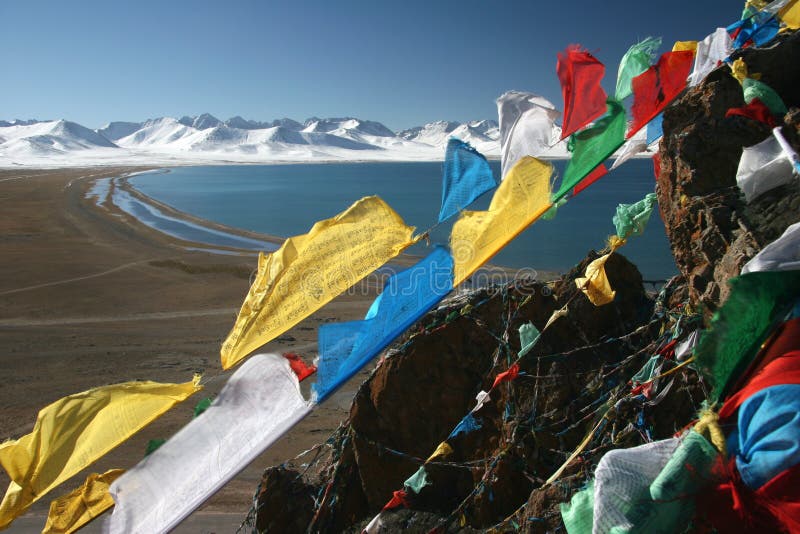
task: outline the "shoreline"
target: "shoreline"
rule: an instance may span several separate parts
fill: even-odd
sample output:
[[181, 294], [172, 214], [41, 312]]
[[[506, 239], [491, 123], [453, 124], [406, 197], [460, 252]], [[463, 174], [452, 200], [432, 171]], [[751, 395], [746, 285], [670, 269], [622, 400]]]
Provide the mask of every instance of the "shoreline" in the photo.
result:
[[[105, 199], [97, 199], [97, 204], [112, 212], [135, 218], [137, 217], [114, 203], [113, 196], [114, 188], [118, 188], [144, 204], [161, 212], [173, 219], [187, 223], [194, 227], [228, 236], [267, 243], [276, 246], [271, 250], [262, 250], [271, 253], [284, 243], [287, 238], [273, 234], [261, 233], [227, 225], [193, 215], [158, 200], [142, 192], [130, 182], [130, 178], [146, 173], [165, 174], [170, 172], [169, 166], [150, 170], [130, 173], [110, 178], [110, 187]], [[139, 223], [164, 234], [183, 244], [187, 250], [204, 251], [213, 254], [232, 254], [244, 256], [256, 256], [261, 249], [243, 248], [215, 243], [198, 241], [163, 231], [137, 218]], [[405, 252], [391, 260], [384, 266], [377, 270], [381, 272], [389, 271], [393, 272], [393, 268], [407, 268], [421, 260], [424, 256]], [[485, 278], [487, 272], [510, 278], [522, 271], [529, 272], [530, 268], [516, 268], [491, 264], [487, 264], [481, 271]], [[558, 277], [560, 273], [553, 271], [534, 271], [545, 280], [552, 280]], [[317, 221], [309, 221], [309, 231], [312, 225]], [[87, 189], [87, 197], [91, 194]], [[93, 187], [91, 181], [89, 187]]]
[[[216, 254], [193, 243], [172, 238], [112, 206], [102, 205], [88, 195], [97, 180], [158, 170], [161, 166], [0, 171], [0, 253], [6, 261], [0, 263], [0, 362], [0, 440], [17, 439], [32, 429], [38, 410], [60, 398], [106, 384], [137, 380], [184, 382], [197, 372], [203, 373], [205, 389], [173, 409], [32, 506], [27, 517], [45, 517], [51, 500], [80, 485], [89, 473], [134, 466], [143, 456], [148, 440], [169, 437], [191, 420], [193, 408], [201, 399], [216, 395], [232, 372], [220, 369], [219, 347], [231, 328], [250, 284], [249, 279], [256, 266], [255, 253]], [[205, 514], [246, 514], [264, 468], [281, 463], [322, 441], [346, 418], [356, 390], [377, 365], [374, 361], [259, 457], [186, 520], [195, 523]], [[362, 319], [379, 290], [380, 282], [367, 279], [265, 346], [259, 352], [297, 352], [310, 362], [316, 355], [317, 331], [321, 324]], [[0, 469], [0, 486], [8, 483], [8, 476]]]
[[[442, 157], [413, 159], [369, 158], [356, 158], [350, 159], [330, 158], [309, 159], [305, 160], [291, 159], [258, 160], [217, 158], [211, 157], [207, 159], [186, 157], [181, 154], [161, 154], [157, 153], [132, 156], [130, 159], [116, 157], [107, 159], [89, 156], [84, 160], [76, 160], [80, 153], [73, 153], [63, 159], [54, 159], [50, 161], [38, 161], [30, 163], [8, 162], [0, 162], [0, 171], [50, 170], [88, 168], [94, 169], [128, 167], [180, 167], [203, 166], [252, 166], [337, 164], [385, 163], [389, 164], [408, 163], [444, 163], [444, 149], [442, 149]], [[569, 160], [571, 155], [537, 156], [545, 161]], [[645, 152], [634, 155], [631, 159], [652, 159], [654, 152]], [[488, 161], [501, 161], [500, 155], [484, 155]], [[617, 157], [612, 155], [610, 159]]]
[[[51, 500], [80, 485], [89, 473], [134, 466], [143, 456], [148, 440], [169, 437], [191, 420], [194, 406], [202, 399], [216, 395], [232, 372], [220, 369], [219, 349], [234, 321], [249, 286], [249, 278], [256, 265], [254, 255], [224, 255], [187, 249], [186, 245], [123, 214], [98, 205], [86, 196], [94, 180], [151, 170], [155, 167], [119, 167], [104, 169], [62, 169], [50, 171], [0, 171], [0, 252], [6, 261], [0, 264], [0, 389], [0, 440], [16, 439], [31, 431], [39, 409], [65, 396], [107, 384], [136, 380], [185, 383], [196, 371], [203, 374], [204, 390], [181, 403], [95, 463], [35, 503], [25, 517], [45, 517]], [[249, 508], [263, 469], [291, 458], [326, 438], [346, 416], [354, 391], [371, 370], [372, 365], [247, 467], [188, 519], [216, 513], [237, 514], [243, 519]], [[362, 319], [376, 293], [374, 288], [362, 287], [363, 292], [342, 296], [266, 346], [259, 352], [298, 352], [309, 362], [316, 355], [316, 332], [322, 323]], [[0, 469], [0, 486], [9, 482], [7, 475]]]

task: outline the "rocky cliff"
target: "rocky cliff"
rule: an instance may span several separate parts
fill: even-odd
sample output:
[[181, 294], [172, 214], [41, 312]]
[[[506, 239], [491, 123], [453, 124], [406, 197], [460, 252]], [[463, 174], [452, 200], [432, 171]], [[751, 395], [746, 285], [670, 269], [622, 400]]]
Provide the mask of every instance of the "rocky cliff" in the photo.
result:
[[[266, 469], [251, 521], [260, 532], [359, 532], [445, 439], [453, 450], [426, 464], [428, 483], [418, 493], [408, 492], [406, 506], [382, 514], [380, 531], [552, 531], [562, 526], [558, 505], [582, 487], [605, 451], [669, 437], [693, 420], [709, 388], [689, 366], [669, 375], [682, 359], [674, 351], [727, 297], [727, 279], [736, 276], [744, 263], [800, 216], [800, 186], [795, 181], [746, 204], [734, 180], [742, 149], [769, 136], [769, 127], [742, 117], [724, 118], [728, 108], [743, 106], [742, 88], [723, 66], [665, 110], [656, 192], [680, 275], [667, 283], [657, 296], [646, 292], [637, 269], [620, 254], [613, 254], [605, 267], [617, 298], [610, 304], [596, 308], [576, 288], [574, 280], [597, 255], [594, 251], [559, 281], [547, 285], [528, 279], [455, 297], [427, 316], [389, 350], [353, 400], [349, 419], [302, 464]], [[797, 148], [800, 123], [800, 35], [781, 35], [771, 47], [740, 52], [750, 68], [777, 91], [790, 110], [783, 131]], [[519, 378], [500, 387], [474, 416], [479, 428], [447, 438], [450, 432], [475, 405], [475, 396], [515, 359], [520, 348], [517, 328], [530, 321], [541, 330], [554, 311], [567, 304], [568, 313], [545, 331], [535, 348], [522, 360]], [[581, 451], [553, 484], [544, 483], [577, 450]], [[648, 367], [657, 353], [659, 367]]]

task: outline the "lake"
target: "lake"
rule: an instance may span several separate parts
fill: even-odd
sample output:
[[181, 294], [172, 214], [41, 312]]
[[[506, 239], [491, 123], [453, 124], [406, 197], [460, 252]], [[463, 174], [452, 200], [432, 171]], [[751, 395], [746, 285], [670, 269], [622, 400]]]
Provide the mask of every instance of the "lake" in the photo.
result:
[[[363, 196], [379, 195], [397, 211], [408, 224], [416, 226], [421, 231], [435, 225], [441, 202], [442, 162], [382, 162], [378, 163], [342, 163], [245, 166], [210, 166], [173, 168], [167, 173], [153, 173], [134, 176], [130, 181], [136, 188], [149, 196], [195, 216], [238, 228], [286, 237], [307, 232], [315, 221], [334, 216]], [[531, 267], [535, 269], [564, 272], [581, 260], [590, 249], [601, 250], [607, 237], [615, 232], [612, 220], [617, 204], [636, 202], [655, 188], [651, 159], [634, 159], [614, 170], [563, 206], [552, 221], [538, 221], [519, 236], [493, 259], [492, 263], [517, 268]], [[636, 263], [647, 280], [666, 279], [677, 273], [661, 219], [655, 212], [643, 236], [632, 238], [620, 252]], [[432, 242], [447, 243], [452, 221], [432, 231]], [[491, 192], [478, 199], [470, 209], [487, 209], [491, 197]], [[567, 161], [554, 161], [557, 172], [562, 173]], [[491, 166], [497, 177], [500, 171], [499, 161], [492, 161]], [[409, 252], [423, 254], [425, 249], [415, 248]]]

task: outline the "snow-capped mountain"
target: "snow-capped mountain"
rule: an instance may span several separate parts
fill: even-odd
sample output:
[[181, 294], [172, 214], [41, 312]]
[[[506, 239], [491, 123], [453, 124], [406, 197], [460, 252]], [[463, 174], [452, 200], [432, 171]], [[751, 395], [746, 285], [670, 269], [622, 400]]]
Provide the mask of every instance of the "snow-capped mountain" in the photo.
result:
[[39, 157], [59, 156], [81, 151], [90, 150], [117, 149], [117, 145], [99, 133], [73, 122], [62, 120], [54, 121], [19, 121], [3, 122], [9, 126], [0, 126], [0, 163], [3, 157], [25, 159], [30, 156]]
[[[352, 117], [336, 118], [309, 118], [302, 123], [286, 118], [263, 122], [249, 120], [239, 116], [222, 121], [208, 113], [193, 117], [185, 116], [180, 118], [162, 117], [139, 122], [111, 122], [94, 131], [73, 122], [24, 120], [0, 121], [0, 166], [22, 165], [57, 166], [104, 164], [162, 164], [230, 162], [254, 163], [322, 161], [381, 161], [442, 160], [449, 137], [456, 137], [471, 144], [487, 157], [498, 158], [500, 153], [498, 124], [491, 120], [470, 121], [465, 123], [438, 121], [395, 133], [381, 123]], [[544, 156], [562, 157], [560, 149]], [[554, 137], [559, 134], [554, 126]]]

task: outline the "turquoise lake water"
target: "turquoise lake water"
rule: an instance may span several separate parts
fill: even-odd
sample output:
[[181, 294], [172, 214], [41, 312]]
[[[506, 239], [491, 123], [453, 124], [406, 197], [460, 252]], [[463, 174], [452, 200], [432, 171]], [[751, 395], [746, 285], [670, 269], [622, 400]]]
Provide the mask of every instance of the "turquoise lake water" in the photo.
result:
[[[383, 163], [301, 164], [256, 166], [212, 166], [175, 168], [166, 173], [142, 174], [131, 178], [131, 183], [142, 192], [177, 209], [205, 219], [247, 230], [282, 236], [290, 236], [307, 232], [315, 221], [336, 215], [362, 196], [377, 194], [389, 203], [407, 222], [421, 230], [435, 225], [441, 202], [442, 162], [393, 162]], [[617, 204], [635, 202], [654, 190], [655, 184], [651, 159], [631, 160], [612, 172], [564, 205], [552, 221], [538, 221], [519, 236], [491, 261], [497, 265], [563, 272], [581, 260], [590, 249], [602, 250], [606, 238], [615, 232], [612, 220]], [[677, 273], [660, 217], [655, 212], [644, 235], [632, 238], [620, 252], [636, 263], [646, 279], [653, 280], [667, 278]], [[432, 234], [432, 241], [446, 244], [451, 223], [438, 227]], [[490, 192], [475, 202], [471, 209], [486, 209], [492, 196]], [[555, 161], [557, 172], [563, 172], [566, 161]], [[500, 162], [490, 162], [496, 177], [500, 171]], [[412, 253], [425, 254], [424, 248], [415, 248]]]

